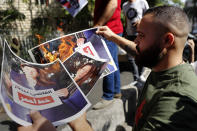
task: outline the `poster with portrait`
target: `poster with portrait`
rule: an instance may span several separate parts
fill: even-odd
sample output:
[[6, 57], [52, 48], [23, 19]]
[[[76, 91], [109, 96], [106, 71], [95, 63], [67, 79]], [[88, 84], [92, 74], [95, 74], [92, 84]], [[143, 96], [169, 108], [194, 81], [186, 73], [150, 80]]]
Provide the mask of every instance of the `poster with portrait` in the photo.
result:
[[62, 6], [64, 8], [74, 17], [83, 9], [88, 2], [87, 0], [57, 0]]
[[102, 59], [106, 59], [108, 60], [108, 64], [101, 77], [103, 77], [112, 73], [117, 70], [117, 68], [109, 51], [103, 37], [99, 35], [96, 34], [96, 32], [97, 28], [91, 28], [89, 29], [88, 29], [77, 32], [63, 36], [59, 37], [43, 43], [37, 46], [32, 48], [28, 51], [33, 61], [37, 63], [48, 63], [52, 62], [58, 58], [63, 62], [75, 52], [80, 48], [83, 49], [84, 53], [90, 54], [90, 52], [96, 56], [94, 57], [98, 57]]
[[3, 106], [5, 110], [9, 117], [19, 124], [27, 126], [31, 124], [31, 120], [29, 114], [31, 110], [38, 110], [39, 112], [56, 126], [62, 124], [66, 123], [77, 118], [83, 113], [90, 107], [90, 103], [76, 83], [69, 74], [62, 62], [58, 59], [52, 63], [42, 64], [31, 63], [24, 60], [14, 54], [10, 48], [6, 41], [5, 42], [3, 52], [3, 58], [1, 75], [0, 96]]
[[96, 59], [90, 54], [84, 54], [86, 53], [76, 51], [76, 52], [65, 61], [64, 62], [63, 64], [82, 91], [85, 95], [88, 95], [94, 86], [97, 81], [98, 80], [105, 69], [107, 64], [107, 60], [98, 58]]

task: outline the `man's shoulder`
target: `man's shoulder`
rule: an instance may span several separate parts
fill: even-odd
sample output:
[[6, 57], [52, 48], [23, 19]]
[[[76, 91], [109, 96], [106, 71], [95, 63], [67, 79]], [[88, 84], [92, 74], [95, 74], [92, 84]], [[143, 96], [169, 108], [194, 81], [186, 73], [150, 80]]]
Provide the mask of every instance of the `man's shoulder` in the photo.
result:
[[[160, 77], [163, 78], [163, 76], [167, 77], [166, 78], [162, 80], [160, 78], [158, 82], [157, 80], [155, 85], [159, 91], [161, 91], [166, 94], [177, 94], [177, 96], [186, 96], [196, 101], [197, 101], [197, 88], [196, 84], [197, 78], [195, 74], [191, 65], [187, 64], [180, 66], [171, 70], [172, 71]], [[152, 82], [152, 78], [151, 76], [151, 80]], [[155, 77], [154, 75], [153, 77]]]
[[[144, 118], [140, 120], [139, 125], [140, 123], [139, 128], [143, 129], [144, 128], [151, 130], [155, 129], [156, 130], [166, 130], [173, 129], [179, 131], [191, 130], [194, 131], [194, 129], [197, 129], [196, 121], [195, 121], [197, 114], [197, 109], [196, 111], [197, 106], [197, 102], [189, 97], [181, 95], [178, 93], [172, 91], [168, 91], [158, 90], [150, 100], [149, 102], [144, 101], [148, 104], [143, 107], [143, 111], [142, 113]], [[191, 124], [190, 120], [194, 120], [195, 124]], [[185, 121], [183, 126], [180, 127], [181, 123], [182, 125], [184, 120]], [[140, 127], [142, 124], [147, 126], [143, 127], [145, 126]]]
[[164, 90], [164, 93], [167, 94], [175, 94], [176, 96], [183, 97], [188, 97], [188, 98], [193, 100], [193, 101], [197, 102], [197, 86], [193, 83], [195, 82], [189, 81], [184, 81], [180, 80], [182, 81], [172, 83], [167, 86]]

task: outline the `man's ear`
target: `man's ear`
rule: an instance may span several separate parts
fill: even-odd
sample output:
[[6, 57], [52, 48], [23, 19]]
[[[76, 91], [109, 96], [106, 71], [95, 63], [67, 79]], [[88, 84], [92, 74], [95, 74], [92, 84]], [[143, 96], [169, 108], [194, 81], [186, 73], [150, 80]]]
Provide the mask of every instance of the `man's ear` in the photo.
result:
[[164, 37], [165, 42], [165, 46], [166, 48], [171, 47], [174, 43], [175, 38], [173, 34], [171, 33], [166, 33]]

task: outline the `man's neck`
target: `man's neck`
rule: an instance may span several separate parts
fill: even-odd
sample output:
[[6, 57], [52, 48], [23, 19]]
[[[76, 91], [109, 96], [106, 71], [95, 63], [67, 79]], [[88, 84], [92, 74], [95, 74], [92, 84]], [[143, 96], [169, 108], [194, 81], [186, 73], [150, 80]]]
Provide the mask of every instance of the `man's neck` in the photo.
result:
[[184, 62], [181, 56], [173, 56], [169, 57], [169, 56], [165, 58], [161, 61], [154, 67], [152, 69], [153, 71], [158, 72], [166, 70], [176, 66], [184, 63]]

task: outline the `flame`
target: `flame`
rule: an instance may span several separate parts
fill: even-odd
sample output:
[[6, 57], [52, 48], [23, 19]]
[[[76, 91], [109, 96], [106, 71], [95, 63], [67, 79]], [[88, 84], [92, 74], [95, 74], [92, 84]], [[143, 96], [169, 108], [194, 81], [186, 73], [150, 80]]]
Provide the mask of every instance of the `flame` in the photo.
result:
[[38, 44], [42, 43], [41, 42], [41, 38], [42, 40], [43, 38], [41, 35], [37, 34], [34, 35], [38, 38]]
[[[43, 53], [44, 57], [47, 62], [52, 62], [56, 60], [57, 58], [61, 58], [59, 59], [64, 62], [69, 56], [73, 54], [76, 43], [72, 41], [73, 37], [76, 37], [74, 36], [65, 36], [67, 37], [62, 37], [60, 40], [61, 42], [58, 47], [58, 50], [54, 50], [50, 52], [50, 51], [46, 49], [50, 49], [50, 45], [49, 43], [40, 45], [39, 48]], [[61, 28], [60, 28], [63, 24], [63, 22], [60, 22], [60, 27], [57, 27], [57, 30], [60, 32], [60, 36], [64, 35], [63, 29]], [[41, 40], [42, 39], [44, 38], [40, 35], [36, 34], [35, 35], [38, 39], [39, 41], [39, 45]], [[45, 63], [44, 62], [41, 58], [41, 63]]]
[[[40, 45], [39, 47], [40, 49], [43, 53], [44, 57], [47, 61], [48, 62], [52, 62], [56, 60], [57, 58], [61, 58], [59, 59], [64, 62], [69, 56], [73, 54], [76, 43], [72, 41], [73, 37], [74, 36], [68, 36], [64, 37], [60, 39], [61, 41], [61, 42], [58, 47], [58, 50], [51, 52], [48, 50], [46, 49], [49, 49], [50, 46], [49, 43]], [[41, 61], [43, 64], [42, 60]]]
[[74, 50], [76, 43], [72, 41], [72, 36], [66, 36], [68, 37], [61, 38], [61, 42], [62, 42], [59, 46], [59, 48], [58, 46], [60, 56], [60, 60], [64, 62], [74, 51]]
[[[51, 62], [55, 61], [58, 57], [58, 53], [56, 51], [54, 54], [46, 49], [48, 48], [49, 50], [50, 46], [48, 42], [47, 44], [41, 44], [39, 47], [39, 48], [43, 53], [44, 56], [39, 59], [41, 60], [41, 63], [46, 63], [43, 59], [43, 57], [46, 58], [44, 59], [48, 61], [46, 62]], [[60, 69], [60, 64], [58, 63], [55, 64], [54, 63], [50, 69], [52, 71], [56, 71], [57, 73]], [[39, 45], [41, 40], [42, 39], [44, 38], [40, 35], [36, 34], [35, 35], [38, 39], [39, 41]]]
[[[45, 48], [44, 44], [41, 44], [43, 45], [39, 45], [41, 46], [39, 47], [42, 51], [45, 59], [50, 62], [52, 62], [56, 60], [57, 59], [57, 55], [59, 54], [54, 54], [54, 55]], [[45, 45], [49, 47], [49, 44], [48, 43]]]

